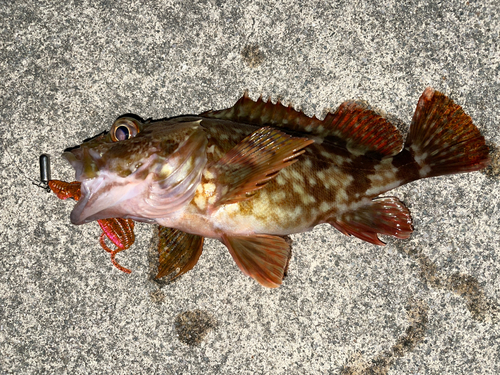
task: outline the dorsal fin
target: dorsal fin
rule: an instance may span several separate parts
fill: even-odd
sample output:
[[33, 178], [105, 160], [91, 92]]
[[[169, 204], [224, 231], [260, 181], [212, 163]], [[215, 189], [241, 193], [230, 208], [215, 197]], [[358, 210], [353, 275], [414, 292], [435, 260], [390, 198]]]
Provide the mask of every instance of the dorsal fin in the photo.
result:
[[242, 98], [237, 101], [233, 107], [224, 110], [203, 112], [200, 116], [204, 117], [221, 119], [261, 126], [273, 126], [291, 130], [296, 132], [307, 133], [320, 137], [339, 146], [353, 150], [357, 150], [362, 154], [370, 152], [381, 157], [395, 155], [402, 149], [403, 143], [401, 134], [396, 127], [385, 118], [371, 110], [366, 105], [352, 101], [343, 102], [334, 113], [328, 113], [324, 120], [320, 120], [314, 116], [310, 117], [290, 106], [286, 107], [278, 101], [275, 105], [269, 99], [265, 102], [261, 97], [256, 101], [251, 100], [246, 91]]

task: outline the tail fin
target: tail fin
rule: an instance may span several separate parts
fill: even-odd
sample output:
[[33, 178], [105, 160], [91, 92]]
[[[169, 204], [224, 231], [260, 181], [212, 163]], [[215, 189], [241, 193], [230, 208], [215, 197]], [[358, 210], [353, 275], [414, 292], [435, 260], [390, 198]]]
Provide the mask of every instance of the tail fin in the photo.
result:
[[430, 88], [426, 88], [419, 100], [411, 125], [409, 134], [405, 144], [405, 149], [411, 152], [415, 160], [420, 166], [420, 177], [427, 177], [468, 172], [479, 170], [487, 166], [489, 162], [489, 151], [484, 139], [468, 115], [461, 108], [445, 95]]

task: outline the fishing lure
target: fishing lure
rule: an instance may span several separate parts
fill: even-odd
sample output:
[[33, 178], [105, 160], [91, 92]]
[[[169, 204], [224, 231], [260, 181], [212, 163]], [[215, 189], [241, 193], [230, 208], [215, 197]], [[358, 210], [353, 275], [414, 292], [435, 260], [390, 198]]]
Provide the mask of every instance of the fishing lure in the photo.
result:
[[[102, 230], [99, 240], [102, 248], [110, 254], [112, 264], [120, 270], [126, 273], [130, 273], [132, 271], [118, 264], [115, 258], [118, 253], [131, 247], [135, 240], [135, 236], [133, 231], [134, 223], [131, 219], [113, 218], [108, 219], [99, 219], [97, 221]], [[81, 192], [80, 188], [81, 183], [76, 181], [71, 183], [57, 180], [51, 180], [50, 171], [50, 156], [43, 153], [40, 157], [40, 182], [47, 185], [50, 190], [56, 194], [58, 198], [64, 200], [72, 197], [76, 201], [80, 200]], [[105, 242], [106, 237], [116, 246], [115, 250], [110, 249]]]

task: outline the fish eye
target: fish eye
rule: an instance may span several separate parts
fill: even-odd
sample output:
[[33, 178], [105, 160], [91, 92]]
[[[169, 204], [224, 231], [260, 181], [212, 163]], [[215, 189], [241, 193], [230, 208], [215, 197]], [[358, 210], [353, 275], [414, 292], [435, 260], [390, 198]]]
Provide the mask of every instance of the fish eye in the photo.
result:
[[129, 118], [121, 118], [116, 120], [110, 130], [112, 140], [115, 142], [126, 140], [135, 137], [140, 131], [139, 126], [136, 120]]
[[115, 138], [117, 138], [117, 140], [122, 140], [129, 139], [130, 137], [130, 131], [129, 131], [127, 126], [121, 125], [115, 128]]

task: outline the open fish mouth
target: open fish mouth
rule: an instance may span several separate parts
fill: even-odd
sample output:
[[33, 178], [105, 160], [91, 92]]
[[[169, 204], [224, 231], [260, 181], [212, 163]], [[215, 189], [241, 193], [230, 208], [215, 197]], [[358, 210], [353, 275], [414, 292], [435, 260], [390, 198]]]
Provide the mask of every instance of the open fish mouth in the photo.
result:
[[[126, 202], [134, 198], [146, 189], [150, 181], [147, 179], [136, 178], [133, 174], [126, 178], [118, 176], [115, 172], [108, 170], [102, 157], [97, 151], [92, 149], [79, 147], [64, 152], [63, 156], [71, 165], [75, 171], [75, 180], [80, 182], [81, 195], [70, 216], [72, 224], [78, 225], [97, 220], [116, 217], [129, 218], [125, 210], [127, 206]], [[130, 218], [139, 219], [132, 215]], [[148, 167], [145, 164], [144, 169]]]
[[89, 192], [87, 187], [85, 184], [81, 184], [80, 187], [81, 194], [80, 198], [74, 207], [70, 215], [70, 219], [72, 223], [76, 225], [83, 224], [87, 222], [86, 218], [82, 216], [83, 211], [87, 205], [89, 198]]
[[104, 165], [101, 155], [95, 150], [77, 146], [65, 150], [62, 156], [68, 161], [75, 171], [75, 180], [81, 183], [80, 189], [81, 195], [70, 216], [72, 223], [77, 225], [104, 218], [113, 217], [112, 212], [106, 213], [112, 205], [117, 203], [117, 196], [116, 192], [111, 194], [112, 187], [116, 184], [116, 176], [101, 169]]
[[132, 200], [136, 197], [144, 192], [150, 183], [148, 179], [144, 180], [136, 179], [132, 181], [118, 181], [115, 175], [108, 173], [103, 173], [98, 177], [83, 181], [81, 185], [81, 197], [73, 209], [70, 216], [72, 223], [78, 225], [97, 220], [117, 217], [126, 218], [130, 218], [142, 221], [153, 221], [151, 220], [144, 220], [126, 211]]

